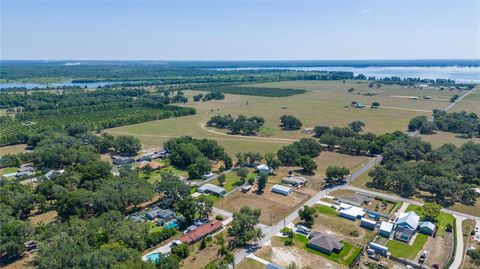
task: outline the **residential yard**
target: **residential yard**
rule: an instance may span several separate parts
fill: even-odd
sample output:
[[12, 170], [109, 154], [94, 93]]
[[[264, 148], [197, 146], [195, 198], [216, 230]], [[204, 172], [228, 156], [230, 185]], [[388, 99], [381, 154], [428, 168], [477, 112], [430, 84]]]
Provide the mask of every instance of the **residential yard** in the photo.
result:
[[[439, 264], [441, 269], [448, 262], [453, 246], [453, 233], [449, 233], [444, 236], [446, 237], [438, 236], [434, 237], [429, 237], [426, 243], [423, 248], [423, 249], [428, 251], [429, 253], [425, 262], [426, 265], [431, 266], [434, 264]], [[416, 259], [417, 261], [420, 257], [421, 253], [418, 253]]]
[[281, 166], [275, 171], [275, 175], [269, 177], [269, 181], [273, 183], [280, 183], [283, 177], [287, 177], [289, 171], [294, 171], [294, 174], [307, 178], [309, 181], [306, 188], [316, 191], [318, 191], [322, 189], [324, 185], [326, 176], [325, 175], [326, 170], [328, 166], [343, 166], [349, 168], [352, 173], [360, 168], [367, 163], [370, 159], [365, 156], [358, 156], [336, 153], [338, 152], [322, 151], [319, 156], [314, 159], [317, 164], [317, 169], [314, 175], [302, 175], [302, 168], [297, 166], [289, 167]]
[[[448, 224], [450, 223], [453, 228], [454, 224], [454, 219], [453, 215], [444, 213], [445, 212], [440, 212], [439, 216], [436, 219], [435, 225], [436, 224], [438, 228], [437, 236], [442, 236], [442, 238], [445, 234], [445, 230]], [[421, 210], [421, 207], [413, 205], [409, 205], [406, 210], [406, 212], [410, 211], [414, 211], [419, 215], [421, 219], [424, 219], [424, 216]]]
[[360, 227], [360, 220], [352, 221], [342, 217], [339, 217], [339, 213], [335, 209], [322, 205], [316, 205], [315, 208], [317, 209], [318, 215], [313, 226], [312, 225], [312, 230], [334, 235], [338, 237], [348, 241], [359, 247], [364, 246], [370, 242], [373, 238], [375, 234], [371, 231]]
[[386, 245], [389, 249], [389, 252], [394, 256], [398, 258], [406, 258], [410, 260], [414, 260], [419, 252], [421, 250], [422, 250], [429, 237], [429, 236], [422, 234], [417, 233], [414, 241], [412, 245], [407, 244], [399, 241], [397, 240], [389, 240]]
[[[360, 253], [362, 248], [356, 247], [345, 241], [342, 242], [344, 246], [342, 250], [338, 253], [325, 254], [325, 253], [312, 249], [308, 247], [308, 243], [309, 239], [305, 235], [299, 234], [295, 234], [293, 240], [294, 245], [292, 246], [307, 252], [324, 257], [337, 263], [349, 266]], [[286, 241], [286, 238], [281, 238], [282, 242]]]
[[16, 167], [8, 167], [0, 169], [0, 175], [2, 175], [16, 172], [19, 169]]
[[293, 260], [298, 266], [308, 266], [311, 268], [318, 268], [341, 269], [347, 268], [346, 265], [337, 263], [330, 259], [326, 257], [312, 253], [300, 247], [290, 246], [285, 246], [283, 242], [285, 238], [277, 237], [273, 237], [272, 239], [262, 246], [263, 247], [254, 254], [261, 258], [279, 265], [284, 267], [288, 266]]
[[265, 267], [265, 265], [255, 260], [248, 258], [246, 260], [245, 258], [242, 262], [235, 266], [235, 268], [240, 269], [264, 269]]
[[260, 222], [264, 224], [270, 225], [279, 221], [294, 210], [301, 204], [305, 202], [310, 196], [296, 191], [293, 193], [287, 196], [271, 192], [272, 185], [268, 184], [263, 194], [257, 194], [255, 189], [247, 193], [243, 193], [239, 191], [232, 194], [216, 202], [215, 206], [231, 212], [239, 211], [242, 206], [248, 206], [252, 208], [259, 208], [261, 211]]
[[[222, 186], [219, 184], [218, 178], [211, 181], [209, 183], [223, 187], [226, 191], [226, 192], [230, 192], [231, 191], [237, 187], [242, 185], [242, 183], [239, 176], [237, 176], [236, 171], [232, 171], [232, 172], [226, 174], [226, 179]], [[254, 172], [253, 174], [253, 169], [248, 169], [250, 170], [250, 172], [245, 180], [246, 183], [250, 178], [255, 178], [256, 174]]]

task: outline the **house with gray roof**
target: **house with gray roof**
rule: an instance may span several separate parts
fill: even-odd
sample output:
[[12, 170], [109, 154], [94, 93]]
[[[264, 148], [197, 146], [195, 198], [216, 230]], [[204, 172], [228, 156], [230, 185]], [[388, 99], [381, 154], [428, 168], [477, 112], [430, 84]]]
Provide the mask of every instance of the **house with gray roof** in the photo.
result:
[[226, 193], [226, 190], [224, 188], [208, 183], [197, 188], [197, 191], [201, 193], [210, 193], [222, 196]]
[[343, 244], [342, 244], [340, 239], [334, 236], [315, 231], [310, 233], [310, 239], [308, 243], [308, 247], [317, 250], [326, 254], [330, 254], [333, 252], [337, 253], [341, 251], [343, 248]]
[[394, 235], [395, 239], [406, 242], [409, 242], [411, 238], [414, 234], [418, 227], [420, 218], [414, 211], [408, 211], [410, 212], [401, 213], [395, 224], [395, 231]]
[[433, 234], [435, 231], [436, 227], [434, 223], [427, 221], [425, 221], [420, 223], [418, 228], [420, 233], [422, 233], [428, 235], [433, 235]]
[[342, 203], [344, 203], [356, 206], [363, 206], [361, 205], [370, 203], [371, 198], [361, 194], [355, 193], [355, 194], [339, 197], [338, 196], [338, 200]]

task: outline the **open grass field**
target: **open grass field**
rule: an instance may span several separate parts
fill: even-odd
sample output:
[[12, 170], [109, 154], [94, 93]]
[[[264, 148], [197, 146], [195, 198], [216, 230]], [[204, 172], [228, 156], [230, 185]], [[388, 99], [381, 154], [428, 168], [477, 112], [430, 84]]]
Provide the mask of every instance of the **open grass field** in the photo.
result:
[[389, 252], [394, 256], [398, 258], [406, 258], [412, 260], [414, 260], [418, 253], [423, 247], [427, 241], [429, 237], [427, 235], [421, 234], [417, 234], [415, 239], [412, 245], [407, 244], [396, 240], [389, 240], [386, 245], [389, 249]]
[[[476, 143], [480, 143], [480, 138], [475, 138], [467, 139], [459, 137], [459, 134], [454, 133], [450, 132], [445, 132], [437, 131], [436, 134], [430, 135], [424, 135], [420, 134], [416, 136], [419, 137], [424, 141], [431, 143], [433, 148], [437, 148], [447, 143], [451, 143], [457, 146], [460, 146], [469, 141], [472, 141]], [[479, 100], [479, 104], [480, 106], [480, 102]]]
[[[449, 97], [457, 92], [441, 91], [434, 89], [410, 89], [399, 86], [383, 86], [379, 88], [368, 88], [368, 83], [364, 81], [348, 81], [344, 84], [340, 81], [288, 81], [284, 82], [250, 84], [245, 86], [260, 87], [305, 89], [307, 93], [286, 97], [264, 97], [226, 94], [225, 100], [215, 100], [204, 102], [188, 102], [185, 106], [196, 107], [197, 115], [148, 122], [105, 130], [115, 135], [126, 134], [137, 136], [145, 148], [157, 148], [169, 138], [187, 135], [199, 138], [209, 138], [217, 140], [231, 154], [242, 151], [274, 152], [284, 145], [292, 142], [287, 139], [297, 139], [310, 136], [300, 131], [282, 131], [279, 125], [279, 116], [286, 114], [291, 114], [299, 118], [303, 123], [304, 127], [314, 127], [315, 125], [344, 126], [355, 120], [365, 121], [366, 126], [364, 131], [378, 134], [400, 130], [406, 131], [407, 124], [412, 117], [419, 115], [428, 115], [432, 109], [447, 107]], [[230, 114], [235, 116], [241, 114], [262, 116], [266, 121], [261, 134], [270, 137], [248, 137], [225, 135], [221, 130], [205, 128], [205, 122], [212, 116], [218, 114]], [[347, 107], [353, 101], [361, 102], [368, 104], [377, 101], [387, 108], [372, 109], [368, 108], [358, 109]], [[398, 96], [423, 96], [432, 95], [433, 100], [412, 100]], [[200, 92], [196, 91], [185, 91], [186, 97], [190, 97]], [[349, 88], [355, 88], [354, 93], [346, 93]], [[377, 94], [373, 96], [364, 96], [365, 93]]]
[[465, 98], [450, 110], [448, 111], [453, 112], [464, 111], [477, 113], [475, 114], [480, 115], [480, 86], [476, 86], [477, 90]]
[[26, 146], [26, 144], [16, 144], [18, 145], [13, 145], [0, 147], [0, 157], [1, 157], [7, 154], [14, 154], [26, 152], [25, 148]]

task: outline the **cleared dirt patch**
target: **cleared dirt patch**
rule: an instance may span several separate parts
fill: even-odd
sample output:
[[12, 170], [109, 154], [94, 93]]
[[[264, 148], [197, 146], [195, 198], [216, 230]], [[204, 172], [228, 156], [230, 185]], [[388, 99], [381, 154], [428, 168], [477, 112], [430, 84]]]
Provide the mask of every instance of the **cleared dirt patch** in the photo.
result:
[[248, 206], [252, 208], [259, 208], [261, 211], [260, 222], [264, 224], [270, 225], [279, 221], [288, 214], [297, 208], [302, 203], [307, 200], [310, 196], [299, 192], [295, 192], [287, 196], [271, 192], [271, 184], [268, 184], [263, 194], [257, 194], [255, 191], [247, 193], [243, 193], [239, 191], [217, 202], [215, 206], [231, 212], [239, 211], [242, 206]]
[[30, 222], [34, 225], [37, 225], [41, 223], [46, 224], [55, 221], [58, 215], [56, 211], [51, 211], [47, 212], [33, 216], [28, 218]]
[[[446, 237], [437, 236], [436, 238], [430, 237], [429, 238], [423, 248], [425, 250], [429, 252], [425, 264], [431, 266], [434, 264], [438, 264], [442, 268], [448, 262], [453, 244], [453, 236], [451, 233], [444, 236]], [[417, 255], [417, 259], [418, 259], [422, 251]]]
[[359, 246], [365, 246], [374, 237], [374, 233], [369, 230], [363, 228], [359, 226], [359, 220], [353, 221], [340, 217], [332, 216], [320, 213], [316, 219], [315, 223], [312, 227], [312, 230], [318, 231], [329, 234], [335, 235], [343, 239], [355, 244]]

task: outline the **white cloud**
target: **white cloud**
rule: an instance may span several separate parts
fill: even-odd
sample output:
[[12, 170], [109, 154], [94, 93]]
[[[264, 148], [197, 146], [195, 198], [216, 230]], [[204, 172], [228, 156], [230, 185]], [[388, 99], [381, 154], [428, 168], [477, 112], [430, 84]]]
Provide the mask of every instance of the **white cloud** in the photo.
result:
[[371, 12], [371, 9], [364, 9], [359, 12], [362, 14], [366, 14]]

